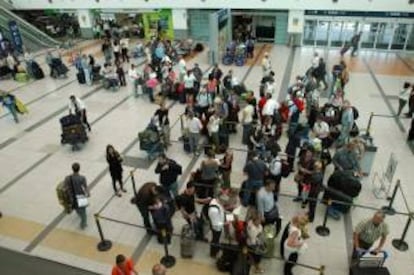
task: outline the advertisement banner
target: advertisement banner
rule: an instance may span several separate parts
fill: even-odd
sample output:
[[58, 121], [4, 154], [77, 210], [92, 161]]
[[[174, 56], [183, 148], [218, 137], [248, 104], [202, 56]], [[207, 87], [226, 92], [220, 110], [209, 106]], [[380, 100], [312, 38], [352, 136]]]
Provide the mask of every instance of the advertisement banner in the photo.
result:
[[162, 39], [166, 39], [173, 40], [174, 38], [174, 33], [172, 15], [172, 9], [162, 9], [156, 12], [147, 13], [143, 14], [143, 21], [145, 33], [145, 39], [149, 40], [153, 37], [159, 35]]
[[16, 21], [9, 21], [9, 27], [12, 43], [15, 49], [16, 50], [20, 53], [23, 53], [23, 41], [17, 24]]

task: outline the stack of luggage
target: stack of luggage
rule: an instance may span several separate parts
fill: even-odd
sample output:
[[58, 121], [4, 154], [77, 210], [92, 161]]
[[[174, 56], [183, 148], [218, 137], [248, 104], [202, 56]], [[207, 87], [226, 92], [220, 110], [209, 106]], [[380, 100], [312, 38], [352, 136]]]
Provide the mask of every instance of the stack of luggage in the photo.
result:
[[44, 77], [44, 73], [40, 66], [39, 65], [36, 61], [31, 61], [29, 65], [31, 67], [30, 70], [33, 78], [37, 80], [45, 78]]
[[151, 159], [155, 158], [158, 154], [163, 152], [163, 148], [160, 135], [158, 131], [154, 126], [150, 124], [145, 130], [139, 133], [138, 134], [140, 145], [140, 150], [146, 151], [148, 154], [148, 158]]
[[61, 76], [66, 76], [67, 72], [69, 71], [67, 67], [62, 63], [61, 59], [57, 58], [53, 58], [51, 67], [52, 69], [51, 76], [54, 78], [63, 77]]
[[61, 141], [62, 144], [71, 144], [72, 146], [72, 150], [74, 150], [78, 148], [78, 144], [81, 143], [85, 143], [88, 139], [86, 131], [84, 126], [81, 121], [80, 117], [76, 115], [69, 115], [64, 117], [63, 116], [60, 120], [61, 126], [62, 128]]

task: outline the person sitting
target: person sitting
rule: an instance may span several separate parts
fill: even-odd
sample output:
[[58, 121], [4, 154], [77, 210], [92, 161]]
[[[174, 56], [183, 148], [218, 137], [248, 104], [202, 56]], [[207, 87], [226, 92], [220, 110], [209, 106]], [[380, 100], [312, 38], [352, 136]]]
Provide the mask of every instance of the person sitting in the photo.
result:
[[104, 85], [106, 89], [111, 89], [109, 88], [115, 89], [119, 87], [119, 83], [118, 76], [112, 67], [109, 63], [105, 63], [103, 68], [102, 71], [102, 76], [104, 77], [104, 81], [105, 81]]

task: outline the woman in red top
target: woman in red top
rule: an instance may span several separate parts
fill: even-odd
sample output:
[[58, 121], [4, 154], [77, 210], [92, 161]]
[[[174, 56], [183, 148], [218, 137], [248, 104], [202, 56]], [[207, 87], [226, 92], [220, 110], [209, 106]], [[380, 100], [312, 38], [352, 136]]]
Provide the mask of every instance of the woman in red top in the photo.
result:
[[260, 121], [263, 122], [263, 118], [262, 113], [263, 108], [266, 103], [267, 99], [267, 97], [266, 97], [264, 92], [260, 92], [260, 99], [258, 103], [258, 109], [259, 113]]
[[134, 265], [132, 261], [132, 259], [126, 259], [126, 257], [124, 255], [120, 254], [116, 256], [116, 264], [112, 269], [112, 275], [131, 275], [133, 274], [138, 275], [138, 272], [135, 270]]

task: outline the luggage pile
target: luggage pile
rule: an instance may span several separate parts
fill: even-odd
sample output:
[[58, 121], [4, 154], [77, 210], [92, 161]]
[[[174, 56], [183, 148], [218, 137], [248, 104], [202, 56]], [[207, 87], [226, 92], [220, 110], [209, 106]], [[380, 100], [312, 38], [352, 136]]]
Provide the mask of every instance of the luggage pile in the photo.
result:
[[53, 58], [52, 61], [51, 69], [52, 69], [51, 73], [51, 77], [56, 78], [62, 77], [66, 77], [66, 75], [69, 70], [66, 66], [66, 65], [62, 63], [61, 59], [57, 58]]
[[72, 145], [72, 151], [79, 149], [78, 144], [81, 143], [85, 143], [88, 139], [88, 137], [84, 126], [79, 116], [75, 115], [68, 115], [60, 119], [60, 123], [62, 128], [61, 140], [61, 144], [68, 144]]
[[154, 159], [157, 155], [163, 152], [163, 147], [162, 140], [160, 134], [156, 128], [152, 125], [150, 124], [145, 130], [139, 133], [138, 134], [139, 140], [140, 150], [145, 151], [146, 151], [148, 155], [148, 159], [150, 160]]

